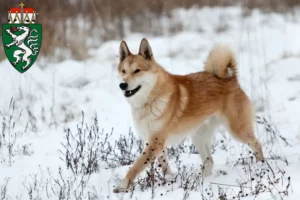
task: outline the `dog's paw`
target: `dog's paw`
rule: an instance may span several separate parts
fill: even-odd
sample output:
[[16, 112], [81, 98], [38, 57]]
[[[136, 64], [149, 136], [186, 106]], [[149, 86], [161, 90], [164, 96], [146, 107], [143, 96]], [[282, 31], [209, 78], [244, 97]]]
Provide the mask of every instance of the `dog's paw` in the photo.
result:
[[170, 168], [166, 168], [168, 169], [163, 173], [165, 178], [165, 179], [169, 180], [174, 179], [175, 175]]
[[255, 155], [256, 159], [256, 162], [264, 162], [264, 156], [262, 155], [257, 154]]
[[124, 178], [121, 182], [113, 191], [115, 193], [124, 193], [128, 192], [129, 189], [132, 185], [130, 180], [126, 178]]
[[207, 169], [203, 169], [202, 172], [202, 177], [205, 178], [209, 177], [212, 173], [212, 169], [205, 168]]
[[210, 160], [205, 160], [205, 161], [202, 168], [202, 177], [205, 178], [211, 175], [212, 173], [213, 166], [213, 162], [210, 158]]
[[128, 189], [118, 187], [114, 189], [113, 192], [116, 193], [127, 193], [128, 191]]

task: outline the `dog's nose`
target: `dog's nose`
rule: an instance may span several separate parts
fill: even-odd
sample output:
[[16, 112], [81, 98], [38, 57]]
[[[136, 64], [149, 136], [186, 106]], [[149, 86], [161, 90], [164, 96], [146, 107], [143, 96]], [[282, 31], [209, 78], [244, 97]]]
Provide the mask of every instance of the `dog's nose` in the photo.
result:
[[129, 86], [128, 85], [125, 81], [124, 83], [120, 83], [120, 85], [119, 85], [122, 90], [127, 90], [125, 89]]

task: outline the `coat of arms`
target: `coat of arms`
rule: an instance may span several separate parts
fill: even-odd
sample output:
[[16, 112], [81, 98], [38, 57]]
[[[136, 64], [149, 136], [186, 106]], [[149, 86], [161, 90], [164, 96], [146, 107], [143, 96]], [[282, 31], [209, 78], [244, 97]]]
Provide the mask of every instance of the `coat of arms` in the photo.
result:
[[32, 8], [25, 8], [25, 3], [20, 3], [20, 8], [11, 8], [8, 12], [8, 24], [2, 24], [2, 37], [4, 50], [8, 59], [15, 69], [22, 73], [26, 72], [33, 64], [37, 58], [40, 50], [42, 38], [42, 24], [35, 24], [36, 20], [36, 11]]

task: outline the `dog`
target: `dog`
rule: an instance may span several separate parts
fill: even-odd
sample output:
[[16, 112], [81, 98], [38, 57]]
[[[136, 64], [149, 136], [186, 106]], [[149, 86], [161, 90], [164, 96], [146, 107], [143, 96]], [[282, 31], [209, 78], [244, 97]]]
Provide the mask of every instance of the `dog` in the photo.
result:
[[156, 62], [148, 41], [144, 38], [140, 43], [139, 52], [137, 55], [131, 53], [125, 41], [121, 42], [119, 50], [120, 61], [118, 67], [118, 71], [121, 79], [120, 88], [131, 106], [135, 127], [140, 135], [146, 143], [145, 149], [135, 162], [119, 185], [114, 189], [114, 193], [125, 192], [132, 186], [136, 176], [148, 166], [156, 158], [165, 176], [172, 173], [168, 164], [166, 147], [170, 145], [174, 145], [179, 143], [189, 136], [191, 137], [193, 143], [198, 150], [203, 163], [202, 176], [205, 177], [211, 175], [214, 163], [211, 151], [212, 141], [214, 134], [214, 130], [217, 125], [222, 124], [226, 127], [233, 137], [244, 144], [248, 144], [255, 154], [256, 161], [262, 161], [264, 157], [260, 143], [254, 135], [254, 110], [251, 102], [247, 95], [240, 87], [237, 76], [237, 68], [234, 54], [228, 46], [218, 44], [213, 47], [207, 58], [204, 71], [185, 75], [175, 75], [168, 72]]

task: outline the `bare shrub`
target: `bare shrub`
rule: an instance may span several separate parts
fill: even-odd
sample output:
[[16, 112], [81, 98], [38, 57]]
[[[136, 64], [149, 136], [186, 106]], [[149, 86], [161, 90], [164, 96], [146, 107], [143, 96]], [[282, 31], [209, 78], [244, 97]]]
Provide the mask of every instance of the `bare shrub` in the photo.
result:
[[8, 111], [6, 116], [0, 110], [0, 114], [2, 118], [2, 125], [0, 137], [0, 162], [6, 164], [11, 167], [15, 160], [14, 158], [17, 156], [29, 156], [33, 153], [31, 149], [30, 148], [31, 144], [21, 144], [23, 143], [19, 140], [24, 134], [27, 130], [27, 126], [26, 125], [25, 130], [21, 131], [20, 130], [16, 128], [16, 126], [20, 119], [22, 114], [22, 110], [17, 116], [15, 113], [15, 102], [12, 97], [10, 102]]
[[[39, 179], [39, 175], [37, 174], [32, 174], [34, 175], [29, 175], [29, 177], [26, 177], [24, 183], [23, 181], [23, 186], [26, 188], [28, 196], [30, 200], [42, 200], [43, 194], [44, 191], [48, 184], [46, 184], [44, 183], [44, 179], [42, 178]], [[48, 199], [49, 197], [48, 192], [47, 194]], [[49, 191], [45, 191], [47, 192]]]
[[65, 140], [62, 144], [63, 148], [60, 152], [62, 156], [61, 155], [61, 159], [66, 163], [67, 168], [71, 170], [75, 175], [82, 174], [91, 174], [99, 171], [100, 167], [101, 166], [105, 168], [113, 168], [121, 166], [128, 165], [132, 164], [137, 156], [137, 155], [141, 153], [143, 148], [143, 142], [135, 137], [131, 131], [125, 136], [121, 135], [118, 140], [115, 141], [114, 144], [110, 142], [113, 130], [109, 133], [104, 133], [104, 130], [100, 130], [97, 117], [96, 115], [93, 122], [92, 126], [88, 126], [84, 121], [84, 113], [82, 113], [82, 120], [81, 124], [77, 125], [76, 135], [75, 133], [74, 135], [70, 129], [65, 130], [66, 135]]
[[0, 185], [0, 200], [5, 200], [9, 199], [9, 196], [7, 195], [8, 191], [8, 183], [10, 179], [11, 178], [6, 178], [3, 184], [4, 185]]
[[33, 174], [26, 178], [22, 185], [27, 189], [27, 194], [30, 200], [41, 200], [46, 198], [49, 199], [53, 199], [53, 198], [61, 200], [71, 199], [80, 200], [94, 200], [98, 199], [97, 193], [95, 187], [88, 186], [89, 181], [90, 177], [89, 175], [76, 175], [70, 176], [66, 175], [66, 171], [64, 171], [59, 167], [57, 174], [53, 174], [49, 168], [45, 174], [42, 169], [39, 174]]
[[[89, 128], [84, 123], [84, 113], [82, 113], [82, 123], [79, 125], [77, 125], [77, 134], [73, 135], [70, 129], [66, 129], [66, 136], [65, 141], [62, 145], [64, 149], [60, 151], [62, 155], [61, 159], [66, 163], [67, 168], [72, 170], [75, 175], [82, 174], [90, 174], [99, 170], [99, 164], [101, 157], [98, 156], [101, 146], [98, 123], [96, 117], [93, 125]], [[101, 147], [104, 148], [105, 144]]]
[[[291, 189], [291, 181], [290, 177], [286, 175], [285, 171], [276, 165], [272, 161], [271, 163], [264, 161], [261, 165], [251, 164], [246, 165], [242, 167], [243, 173], [244, 171], [243, 175], [235, 181], [239, 184], [235, 185], [230, 185], [215, 183], [210, 183], [218, 186], [220, 192], [218, 194], [220, 199], [240, 199], [245, 197], [249, 197], [251, 196], [255, 198], [259, 195], [265, 193], [270, 193], [273, 199], [282, 199], [289, 194], [289, 192]], [[235, 190], [229, 190], [229, 188], [235, 188]]]
[[[81, 123], [77, 125], [76, 134], [73, 134], [70, 129], [66, 129], [66, 136], [65, 140], [62, 144], [61, 157], [67, 168], [63, 167], [59, 167], [58, 173], [54, 174], [48, 169], [46, 174], [42, 171], [39, 173], [31, 175], [22, 183], [26, 189], [29, 199], [41, 199], [54, 197], [61, 200], [68, 199], [97, 199], [98, 196], [95, 187], [90, 185], [90, 176], [94, 173], [99, 171], [102, 167], [109, 168], [118, 167], [132, 164], [138, 155], [142, 152], [144, 144], [132, 134], [131, 129], [126, 136], [121, 135], [115, 142], [111, 144], [111, 140], [112, 132], [108, 133], [104, 133], [99, 127], [97, 116], [93, 119], [93, 124], [89, 127], [85, 122], [83, 112]], [[182, 189], [182, 199], [187, 200], [193, 192], [200, 194], [202, 199], [241, 199], [245, 197], [250, 197], [257, 198], [260, 194], [269, 193], [273, 199], [283, 199], [289, 195], [292, 190], [291, 181], [291, 177], [287, 175], [284, 169], [279, 165], [281, 161], [275, 162], [278, 158], [274, 153], [269, 152], [270, 157], [259, 163], [255, 163], [255, 155], [250, 151], [243, 151], [238, 159], [227, 164], [238, 171], [238, 177], [234, 180], [236, 184], [229, 184], [214, 182], [204, 179], [201, 172], [202, 166], [184, 165], [180, 158], [180, 154], [185, 153], [194, 154], [198, 153], [189, 140], [185, 140], [184, 142], [173, 148], [169, 149], [171, 161], [175, 163], [177, 170], [172, 177], [165, 177], [162, 172], [161, 167], [155, 160], [150, 160], [151, 164], [146, 170], [145, 175], [140, 176], [128, 192], [133, 196], [134, 192], [138, 190], [144, 191], [150, 189], [152, 199], [165, 194], [159, 192], [158, 188], [162, 187], [166, 188], [166, 193], [178, 189]], [[228, 144], [221, 140], [214, 146], [215, 150], [223, 150], [228, 148]], [[273, 126], [269, 124], [266, 130], [273, 130], [275, 137], [279, 137], [280, 135]], [[7, 182], [1, 188], [1, 196], [7, 196]], [[217, 170], [217, 176], [227, 176], [227, 172], [222, 170]], [[284, 159], [280, 159], [286, 164], [289, 164]], [[68, 173], [68, 168], [73, 173]]]
[[195, 191], [200, 191], [200, 187], [203, 186], [203, 179], [200, 171], [198, 170], [202, 167], [198, 168], [192, 165], [183, 165], [181, 161], [177, 160], [176, 161], [177, 172], [171, 177], [166, 178], [163, 174], [161, 168], [157, 162], [152, 160], [150, 166], [146, 171], [146, 176], [140, 177], [135, 183], [131, 189], [130, 188], [131, 196], [138, 188], [142, 191], [151, 190], [151, 199], [155, 199], [156, 195], [163, 196], [163, 194], [157, 194], [157, 188], [162, 187], [168, 187], [167, 192], [173, 191], [173, 190], [178, 188], [183, 189], [183, 199], [188, 199], [190, 192]]
[[87, 187], [87, 185], [89, 181], [90, 176], [85, 176], [83, 175], [79, 176], [65, 177], [63, 173], [60, 167], [59, 169], [59, 174], [58, 178], [54, 179], [54, 184], [52, 184], [51, 189], [54, 195], [58, 197], [59, 200], [70, 199], [74, 199], [78, 200], [85, 199], [91, 200], [93, 199], [97, 199], [97, 194], [95, 190], [95, 188], [91, 188]]
[[269, 143], [274, 144], [274, 142], [278, 142], [281, 141], [287, 146], [291, 146], [291, 145], [285, 137], [281, 135], [276, 126], [275, 125], [270, 123], [266, 118], [258, 116], [256, 116], [256, 122], [261, 125], [263, 125], [265, 130], [269, 137]]

